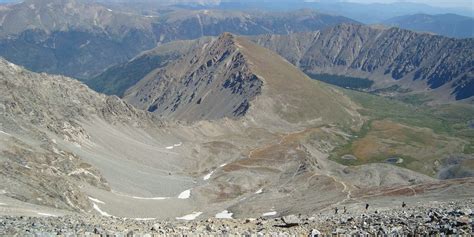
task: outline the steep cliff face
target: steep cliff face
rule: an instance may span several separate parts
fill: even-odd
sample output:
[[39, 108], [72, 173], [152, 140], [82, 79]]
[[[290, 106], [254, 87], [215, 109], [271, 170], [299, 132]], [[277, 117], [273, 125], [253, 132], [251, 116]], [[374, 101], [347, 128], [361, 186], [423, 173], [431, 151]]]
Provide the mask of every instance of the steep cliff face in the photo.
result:
[[287, 36], [261, 36], [254, 38], [254, 41], [270, 49], [274, 50], [305, 71], [312, 73], [327, 73], [343, 75], [366, 77], [375, 81], [375, 85], [381, 87], [392, 84], [397, 84], [405, 86], [415, 91], [439, 91], [457, 100], [466, 99], [474, 95], [469, 85], [473, 78], [474, 64], [474, 39], [454, 39], [409, 31], [396, 28], [380, 29], [365, 26], [349, 24], [343, 24], [319, 32], [311, 33], [299, 33]]

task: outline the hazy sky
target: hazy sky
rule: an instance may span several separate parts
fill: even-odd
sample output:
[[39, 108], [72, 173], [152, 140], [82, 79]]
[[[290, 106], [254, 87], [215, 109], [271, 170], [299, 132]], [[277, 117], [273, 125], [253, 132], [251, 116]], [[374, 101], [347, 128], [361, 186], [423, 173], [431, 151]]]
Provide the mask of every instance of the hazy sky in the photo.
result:
[[[423, 3], [428, 4], [433, 6], [448, 7], [467, 7], [473, 9], [474, 7], [474, 0], [410, 0], [405, 2], [410, 2]], [[372, 3], [376, 2], [385, 3], [398, 2], [402, 2], [404, 1], [398, 0], [347, 0], [345, 1], [364, 3]]]

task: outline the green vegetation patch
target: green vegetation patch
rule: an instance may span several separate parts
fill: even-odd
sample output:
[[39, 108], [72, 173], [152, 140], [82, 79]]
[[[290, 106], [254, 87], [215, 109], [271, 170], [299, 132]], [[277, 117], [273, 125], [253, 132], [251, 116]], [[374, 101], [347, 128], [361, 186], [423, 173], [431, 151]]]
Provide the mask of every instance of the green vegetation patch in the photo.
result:
[[[353, 132], [353, 138], [347, 143], [335, 149], [330, 156], [331, 159], [345, 165], [360, 165], [368, 163], [389, 163], [386, 159], [397, 157], [401, 158], [404, 162], [391, 164], [406, 168], [435, 177], [437, 171], [436, 162], [442, 160], [452, 154], [474, 154], [474, 129], [471, 125], [474, 114], [474, 106], [464, 104], [453, 104], [430, 106], [414, 103], [408, 103], [392, 98], [388, 98], [372, 94], [349, 90], [344, 90], [349, 97], [361, 106], [359, 112], [368, 119], [360, 131]], [[358, 159], [349, 159], [354, 156]]]

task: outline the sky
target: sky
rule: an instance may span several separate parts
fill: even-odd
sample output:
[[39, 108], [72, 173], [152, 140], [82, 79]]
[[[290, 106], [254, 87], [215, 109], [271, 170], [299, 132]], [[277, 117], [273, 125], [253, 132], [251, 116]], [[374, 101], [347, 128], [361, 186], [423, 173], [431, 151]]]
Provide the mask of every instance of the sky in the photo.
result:
[[[410, 0], [408, 1], [404, 1], [405, 2], [409, 2], [422, 3], [434, 6], [443, 7], [454, 7], [469, 8], [474, 9], [474, 0]], [[375, 2], [384, 3], [401, 2], [404, 0], [346, 0], [351, 2], [366, 3], [373, 3]]]

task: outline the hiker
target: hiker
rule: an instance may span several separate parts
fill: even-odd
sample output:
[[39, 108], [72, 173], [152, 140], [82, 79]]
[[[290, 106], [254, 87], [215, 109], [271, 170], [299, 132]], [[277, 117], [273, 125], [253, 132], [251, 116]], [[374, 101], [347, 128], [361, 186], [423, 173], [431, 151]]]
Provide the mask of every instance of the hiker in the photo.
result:
[[346, 214], [347, 210], [345, 206], [344, 206], [343, 210], [345, 211], [342, 213]]
[[402, 208], [405, 208], [406, 207], [406, 203], [404, 201], [402, 204]]
[[335, 214], [339, 213], [338, 212], [338, 208], [336, 206], [335, 208], [334, 211], [335, 209]]
[[368, 202], [365, 206], [365, 210], [368, 210], [369, 206]]

